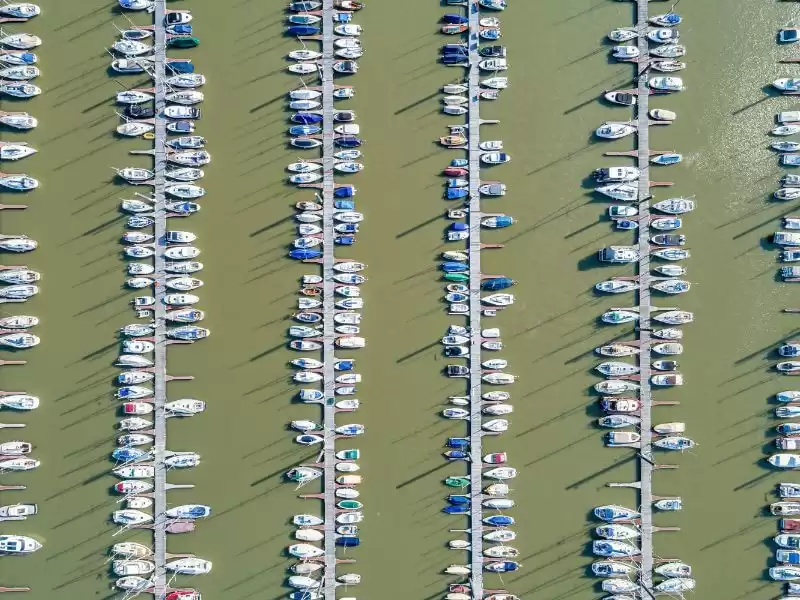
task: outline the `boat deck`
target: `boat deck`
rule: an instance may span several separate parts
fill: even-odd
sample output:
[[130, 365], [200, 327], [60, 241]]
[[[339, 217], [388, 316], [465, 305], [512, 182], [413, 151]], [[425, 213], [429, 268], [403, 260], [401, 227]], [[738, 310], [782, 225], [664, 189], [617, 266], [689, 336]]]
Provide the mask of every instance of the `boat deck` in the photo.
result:
[[324, 583], [322, 589], [325, 600], [336, 600], [336, 541], [335, 450], [335, 408], [333, 400], [335, 396], [335, 308], [334, 251], [335, 247], [334, 212], [334, 107], [334, 41], [333, 0], [323, 0], [322, 39], [322, 57], [320, 72], [322, 83], [323, 140], [322, 151], [323, 177], [321, 190], [323, 209], [323, 307], [323, 382], [324, 400], [323, 409], [324, 440], [323, 451], [324, 479], [324, 548], [325, 552]]
[[482, 488], [482, 464], [481, 361], [481, 262], [480, 163], [480, 130], [479, 71], [478, 64], [481, 59], [479, 53], [480, 10], [478, 0], [471, 0], [467, 6], [469, 21], [468, 38], [470, 67], [468, 75], [469, 97], [468, 109], [469, 211], [468, 219], [470, 235], [468, 240], [469, 270], [469, 289], [470, 367], [469, 389], [470, 407], [469, 432], [471, 454], [474, 459], [469, 463], [471, 479], [470, 494], [472, 501], [470, 505], [470, 538], [471, 592], [474, 599], [483, 599], [483, 514], [481, 498]]
[[[166, 274], [163, 248], [166, 230], [165, 187], [166, 152], [166, 121], [158, 116], [155, 120], [153, 195], [155, 200], [154, 230], [157, 250], [154, 259], [156, 285], [152, 293], [156, 300], [155, 310], [154, 400], [155, 404], [154, 423], [155, 478], [154, 483], [154, 562], [156, 566], [154, 577], [154, 596], [158, 599], [163, 598], [167, 593], [166, 560], [166, 520], [158, 517], [166, 512], [166, 470], [163, 463], [166, 447], [166, 415], [164, 406], [167, 400], [166, 331], [166, 307], [164, 303]], [[157, 115], [161, 114], [166, 104], [165, 68], [166, 60], [166, 32], [165, 28], [166, 0], [154, 0], [154, 45], [155, 49], [154, 64], [155, 110]]]
[[[640, 583], [646, 594], [652, 595], [653, 579], [653, 555], [652, 484], [653, 465], [652, 458], [652, 398], [650, 381], [651, 359], [651, 341], [650, 248], [649, 244], [650, 232], [650, 184], [649, 161], [650, 156], [649, 133], [649, 107], [648, 70], [638, 70], [637, 135], [637, 165], [640, 170], [639, 187], [639, 213], [638, 244], [640, 252], [638, 267], [639, 283], [638, 302], [640, 319], [638, 328], [641, 408], [641, 446], [639, 452], [640, 477], [639, 500], [641, 519], [641, 543]], [[648, 0], [636, 0], [637, 28], [639, 32], [638, 45], [643, 62], [647, 63], [649, 48], [646, 34], [648, 27]]]

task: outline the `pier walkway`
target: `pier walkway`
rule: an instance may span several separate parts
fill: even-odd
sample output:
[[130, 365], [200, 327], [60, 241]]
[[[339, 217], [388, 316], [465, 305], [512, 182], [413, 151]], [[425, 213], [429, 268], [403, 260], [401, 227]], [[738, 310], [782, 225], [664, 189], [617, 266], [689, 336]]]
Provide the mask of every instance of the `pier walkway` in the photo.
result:
[[[638, 183], [639, 193], [639, 214], [638, 243], [640, 255], [638, 266], [639, 284], [638, 301], [639, 315], [638, 336], [640, 351], [639, 356], [640, 380], [641, 416], [640, 476], [639, 499], [641, 518], [641, 545], [640, 584], [644, 589], [644, 594], [652, 594], [653, 580], [653, 509], [652, 476], [654, 469], [652, 458], [652, 420], [651, 411], [653, 405], [650, 380], [651, 374], [651, 343], [650, 246], [649, 242], [650, 234], [650, 181], [649, 164], [650, 156], [649, 133], [649, 93], [647, 69], [640, 69], [637, 63], [637, 87], [638, 91], [637, 114], [637, 165], [640, 171]], [[636, 0], [637, 29], [639, 33], [638, 42], [642, 65], [649, 65], [649, 49], [647, 37], [648, 21], [648, 0]]]
[[322, 90], [323, 132], [322, 161], [323, 169], [322, 192], [323, 216], [323, 307], [323, 382], [324, 402], [322, 406], [324, 431], [323, 461], [324, 467], [324, 542], [325, 558], [323, 593], [325, 600], [336, 600], [336, 519], [335, 426], [335, 333], [335, 284], [333, 267], [335, 263], [334, 194], [334, 78], [334, 11], [333, 0], [323, 0], [322, 41], [323, 58], [320, 67]]
[[468, 38], [470, 67], [468, 75], [469, 97], [468, 109], [469, 211], [468, 218], [470, 235], [467, 243], [469, 260], [469, 292], [470, 366], [469, 387], [470, 409], [469, 431], [471, 459], [470, 464], [470, 488], [472, 500], [470, 507], [470, 538], [471, 592], [474, 599], [483, 599], [483, 560], [482, 459], [482, 392], [481, 279], [481, 255], [480, 156], [480, 109], [479, 82], [480, 72], [478, 64], [481, 59], [479, 53], [480, 10], [478, 0], [471, 0], [467, 6], [469, 22]]
[[[164, 118], [156, 116], [155, 120], [154, 161], [154, 183], [153, 187], [156, 251], [154, 258], [155, 272], [153, 276], [156, 282], [153, 293], [156, 300], [154, 311], [155, 315], [154, 396], [155, 407], [154, 414], [154, 447], [156, 468], [154, 483], [154, 561], [156, 568], [154, 575], [154, 595], [157, 600], [163, 599], [167, 592], [166, 563], [166, 520], [163, 516], [166, 509], [166, 470], [163, 463], [166, 450], [166, 415], [164, 406], [167, 400], [167, 374], [166, 307], [163, 301], [166, 291], [165, 283], [166, 279], [164, 250], [166, 226], [165, 191], [166, 149], [166, 123]], [[154, 65], [155, 109], [156, 115], [161, 115], [166, 104], [165, 66], [166, 62], [166, 35], [165, 26], [166, 0], [154, 0]]]

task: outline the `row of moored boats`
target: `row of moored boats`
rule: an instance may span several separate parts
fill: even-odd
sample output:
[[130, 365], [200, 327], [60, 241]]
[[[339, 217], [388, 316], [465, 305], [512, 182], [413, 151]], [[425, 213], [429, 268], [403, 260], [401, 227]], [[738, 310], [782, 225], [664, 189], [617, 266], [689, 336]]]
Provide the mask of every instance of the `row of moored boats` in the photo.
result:
[[[646, 316], [634, 301], [630, 307], [610, 308], [599, 317], [601, 325], [634, 325], [639, 329], [646, 318], [648, 335], [627, 341], [621, 335], [594, 350], [601, 360], [593, 369], [603, 379], [592, 387], [599, 396], [601, 415], [596, 423], [604, 432], [604, 444], [612, 448], [629, 448], [643, 454], [649, 463], [652, 449], [685, 452], [697, 445], [686, 433], [686, 424], [678, 421], [650, 424], [650, 392], [683, 385], [678, 358], [683, 352], [683, 326], [694, 321], [694, 313], [675, 307], [648, 307]], [[647, 148], [647, 156], [635, 166], [603, 167], [594, 171], [595, 193], [612, 203], [606, 210], [616, 230], [633, 232], [635, 237], [628, 245], [609, 245], [596, 254], [600, 265], [646, 265], [652, 270], [632, 276], [613, 276], [597, 283], [594, 290], [600, 294], [653, 294], [653, 299], [683, 294], [691, 289], [683, 262], [690, 257], [686, 236], [681, 231], [686, 214], [696, 209], [693, 198], [675, 197], [652, 201], [651, 186], [672, 184], [651, 183], [642, 187], [642, 178], [655, 178], [656, 169], [681, 163], [684, 157], [678, 152], [652, 152]], [[600, 588], [615, 600], [662, 594], [681, 596], [695, 587], [691, 566], [679, 561], [656, 562], [654, 572], [644, 577], [639, 570], [639, 558], [642, 552], [641, 537], [654, 532], [644, 531], [640, 512], [615, 504], [595, 508], [594, 516], [604, 523], [594, 529], [593, 553], [599, 560], [591, 564], [591, 572], [602, 579]], [[686, 64], [677, 60], [686, 53], [676, 26], [682, 22], [681, 15], [671, 12], [650, 17], [647, 28], [620, 28], [609, 32], [614, 60], [636, 64], [637, 75], [644, 77], [649, 100], [686, 89], [682, 78], [671, 74], [684, 69]], [[611, 106], [627, 107], [636, 114], [628, 120], [606, 122], [594, 132], [600, 140], [617, 140], [636, 135], [644, 120], [647, 127], [673, 125], [678, 115], [664, 107], [645, 110], [639, 106], [641, 86], [635, 89], [606, 92], [602, 99]], [[675, 511], [683, 509], [680, 496], [654, 497], [653, 508], [657, 511]], [[657, 577], [650, 588], [643, 583]], [[628, 155], [638, 160], [637, 151]]]
[[[353, 19], [363, 3], [349, 0], [335, 0], [330, 21], [324, 20], [321, 1], [306, 0], [289, 3], [287, 35], [296, 36], [303, 47], [290, 52], [288, 72], [312, 78], [288, 93], [290, 146], [317, 156], [288, 164], [289, 183], [316, 191], [313, 200], [297, 202], [295, 217], [296, 235], [288, 257], [321, 267], [319, 274], [303, 274], [294, 323], [288, 330], [289, 347], [299, 353], [290, 363], [292, 381], [301, 386], [297, 396], [301, 402], [321, 406], [321, 420], [297, 419], [288, 423], [296, 444], [318, 448], [333, 455], [333, 463], [325, 459], [325, 466], [299, 464], [284, 475], [299, 487], [323, 478], [326, 468], [333, 469], [333, 489], [323, 484], [325, 505], [321, 516], [305, 513], [292, 516], [293, 540], [286, 553], [298, 561], [291, 565], [286, 583], [292, 600], [318, 600], [326, 596], [327, 585], [358, 585], [362, 577], [354, 572], [336, 573], [335, 581], [323, 581], [327, 561], [337, 559], [324, 551], [328, 541], [341, 553], [361, 544], [360, 525], [365, 517], [359, 487], [362, 481], [359, 448], [335, 449], [337, 438], [349, 444], [365, 433], [365, 426], [348, 418], [346, 423], [332, 423], [331, 417], [339, 412], [349, 416], [359, 408], [358, 387], [362, 380], [353, 358], [333, 358], [333, 352], [359, 349], [367, 345], [361, 329], [366, 264], [350, 259], [333, 258], [331, 266], [326, 260], [326, 250], [332, 254], [335, 247], [354, 245], [364, 215], [356, 210], [356, 186], [340, 181], [363, 170], [360, 130], [354, 110], [341, 108], [339, 104], [355, 97], [355, 87], [340, 84], [341, 78], [358, 72], [358, 59], [365, 53], [360, 40], [362, 29]], [[324, 23], [332, 23], [333, 47], [321, 42], [319, 50], [307, 48], [306, 41], [321, 41]], [[333, 520], [333, 539], [326, 539], [326, 519]], [[332, 77], [335, 83], [330, 90], [322, 88], [321, 82]], [[322, 142], [332, 137], [333, 150]], [[332, 322], [327, 320], [328, 311], [333, 311]]]
[[[205, 77], [195, 72], [190, 59], [176, 61], [166, 58], [165, 107], [163, 114], [154, 114], [155, 93], [132, 89], [117, 93], [116, 101], [125, 106], [123, 123], [116, 129], [119, 136], [154, 139], [158, 119], [167, 121], [166, 153], [168, 164], [164, 173], [140, 166], [115, 169], [122, 182], [155, 190], [156, 181], [163, 176], [165, 197], [159, 198], [153, 193], [137, 193], [135, 199], [123, 200], [121, 208], [126, 215], [126, 229], [121, 238], [127, 273], [126, 288], [148, 292], [131, 301], [138, 320], [119, 329], [121, 349], [115, 365], [121, 368], [115, 379], [114, 397], [121, 402], [122, 417], [118, 423], [117, 447], [112, 451], [114, 489], [122, 504], [110, 517], [120, 530], [165, 528], [167, 533], [193, 531], [196, 521], [211, 516], [211, 506], [201, 504], [181, 504], [166, 509], [162, 515], [154, 512], [154, 495], [167, 493], [157, 488], [157, 470], [187, 469], [199, 465], [202, 457], [195, 451], [156, 451], [157, 419], [167, 417], [190, 417], [205, 411], [205, 402], [194, 398], [167, 399], [162, 410], [156, 406], [157, 372], [166, 368], [156, 352], [156, 344], [191, 343], [207, 337], [210, 331], [200, 325], [206, 314], [196, 306], [200, 300], [194, 293], [204, 284], [196, 275], [203, 269], [196, 234], [184, 229], [169, 229], [159, 238], [156, 233], [157, 220], [170, 216], [190, 216], [201, 208], [195, 201], [205, 195], [205, 190], [196, 183], [205, 175], [200, 167], [210, 160], [203, 137], [193, 134], [203, 95], [197, 88], [206, 83]], [[175, 575], [201, 575], [211, 572], [212, 562], [192, 554], [168, 556], [165, 565], [158, 564], [152, 546], [136, 542], [120, 542], [111, 546], [111, 571], [116, 579], [115, 587], [133, 596], [154, 587], [159, 567], [163, 566], [169, 579]], [[164, 22], [146, 26], [132, 25], [119, 31], [119, 39], [111, 46], [115, 56], [111, 68], [119, 73], [144, 73], [154, 79], [157, 69], [154, 40], [157, 26], [167, 28], [167, 47], [193, 47], [192, 38], [191, 11], [168, 11]], [[200, 593], [193, 588], [168, 589], [168, 600], [200, 600]], [[150, 0], [119, 0], [124, 10], [153, 12]]]

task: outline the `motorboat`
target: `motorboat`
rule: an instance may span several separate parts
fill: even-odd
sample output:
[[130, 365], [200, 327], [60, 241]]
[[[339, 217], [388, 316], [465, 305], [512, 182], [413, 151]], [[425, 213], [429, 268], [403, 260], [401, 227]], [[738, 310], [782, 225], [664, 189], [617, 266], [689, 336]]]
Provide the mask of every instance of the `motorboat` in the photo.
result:
[[173, 416], [189, 416], [197, 414], [205, 410], [205, 402], [194, 399], [189, 398], [185, 399], [181, 399], [165, 403], [165, 410]]
[[678, 373], [673, 374], [658, 374], [652, 375], [650, 380], [652, 385], [667, 387], [679, 386], [683, 384], [683, 376]]
[[608, 102], [625, 106], [635, 106], [637, 99], [636, 95], [626, 92], [612, 91], [604, 93], [604, 97]]
[[627, 431], [612, 431], [605, 434], [605, 445], [608, 447], [638, 447], [640, 444], [641, 437], [639, 433]]
[[481, 154], [480, 158], [481, 162], [485, 164], [492, 165], [501, 164], [509, 162], [511, 159], [510, 155], [503, 152], [489, 152], [487, 153]]
[[636, 132], [636, 128], [627, 123], [606, 123], [596, 129], [595, 134], [598, 137], [604, 139], [620, 139]]
[[195, 557], [185, 557], [169, 561], [165, 565], [165, 570], [175, 573], [187, 575], [198, 575], [210, 573], [213, 564], [209, 561]]
[[655, 313], [650, 317], [656, 321], [672, 325], [679, 325], [693, 322], [694, 318], [694, 313], [686, 311], [676, 310], [671, 310], [663, 312]]
[[[592, 174], [593, 178], [600, 183], [625, 182], [635, 181], [639, 179], [640, 172], [638, 168], [634, 167], [609, 167], [596, 169]], [[638, 213], [634, 212], [626, 216], [632, 216]]]
[[[629, 264], [639, 261], [639, 251], [637, 246], [611, 246], [598, 251], [597, 257], [600, 262], [616, 264]], [[627, 283], [633, 282], [624, 282], [624, 280], [613, 280], [620, 284], [615, 287], [623, 286]]]
[[651, 29], [647, 33], [647, 39], [652, 42], [658, 44], [674, 44], [678, 42], [680, 36], [678, 30], [667, 27], [660, 27]]
[[629, 41], [634, 39], [638, 37], [638, 33], [635, 29], [623, 28], [619, 28], [611, 31], [607, 36], [608, 39], [614, 42], [621, 43]]
[[663, 76], [649, 78], [648, 84], [650, 88], [657, 91], [672, 92], [681, 91], [685, 89], [681, 78], [677, 77]]
[[617, 46], [613, 46], [611, 50], [613, 58], [620, 60], [632, 60], [638, 58], [640, 55], [640, 51], [636, 45], [618, 45]]

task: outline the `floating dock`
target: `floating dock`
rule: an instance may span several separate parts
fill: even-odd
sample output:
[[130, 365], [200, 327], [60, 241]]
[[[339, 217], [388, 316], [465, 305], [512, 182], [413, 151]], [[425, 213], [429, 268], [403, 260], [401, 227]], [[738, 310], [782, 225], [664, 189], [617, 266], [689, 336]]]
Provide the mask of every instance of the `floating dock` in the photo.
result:
[[155, 454], [154, 503], [154, 561], [156, 568], [153, 578], [154, 587], [153, 592], [157, 600], [164, 598], [167, 592], [166, 561], [166, 520], [163, 515], [167, 508], [166, 499], [167, 488], [166, 471], [163, 462], [166, 450], [166, 414], [164, 406], [167, 400], [167, 377], [166, 306], [163, 300], [166, 293], [166, 276], [164, 251], [166, 228], [165, 187], [166, 153], [166, 142], [167, 136], [165, 119], [161, 115], [166, 104], [165, 66], [166, 62], [166, 32], [165, 28], [166, 0], [154, 0], [154, 76], [155, 102], [154, 177], [153, 187], [154, 205], [154, 228], [156, 251], [154, 258], [155, 271], [153, 277], [156, 283], [153, 292], [156, 302], [154, 309], [155, 319], [154, 341], [155, 345], [154, 362], [154, 450]]
[[325, 600], [336, 600], [336, 504], [335, 439], [335, 359], [335, 305], [334, 254], [336, 233], [334, 227], [334, 135], [334, 41], [333, 0], [323, 0], [322, 39], [322, 50], [323, 56], [320, 71], [322, 89], [323, 133], [322, 157], [323, 173], [322, 187], [323, 221], [323, 299], [323, 382], [324, 402], [322, 406], [324, 431], [323, 454], [324, 482], [324, 546], [325, 554], [324, 581], [322, 590]]
[[[640, 378], [641, 422], [640, 426], [641, 442], [639, 457], [640, 474], [639, 499], [641, 518], [641, 558], [639, 574], [640, 584], [644, 589], [643, 596], [652, 594], [654, 553], [653, 549], [652, 480], [654, 465], [652, 458], [652, 408], [653, 404], [650, 381], [651, 373], [651, 327], [650, 318], [651, 310], [650, 279], [650, 183], [649, 162], [650, 156], [649, 133], [649, 93], [647, 71], [637, 72], [637, 161], [640, 172], [638, 181], [639, 201], [639, 227], [637, 231], [640, 256], [638, 264], [639, 285], [638, 298], [639, 315], [638, 336], [640, 352], [638, 356]], [[636, 0], [637, 29], [639, 34], [637, 41], [643, 63], [649, 64], [649, 47], [647, 38], [648, 22], [648, 0]]]
[[470, 368], [469, 385], [470, 413], [469, 426], [470, 452], [473, 458], [470, 462], [470, 538], [471, 592], [474, 599], [483, 599], [483, 562], [482, 457], [482, 392], [481, 279], [481, 255], [480, 156], [480, 91], [479, 82], [480, 72], [478, 64], [481, 59], [479, 53], [480, 10], [478, 0], [470, 0], [467, 8], [469, 21], [468, 38], [469, 59], [468, 86], [469, 99], [467, 116], [468, 124], [469, 196], [469, 238], [467, 242], [469, 261], [469, 290]]

